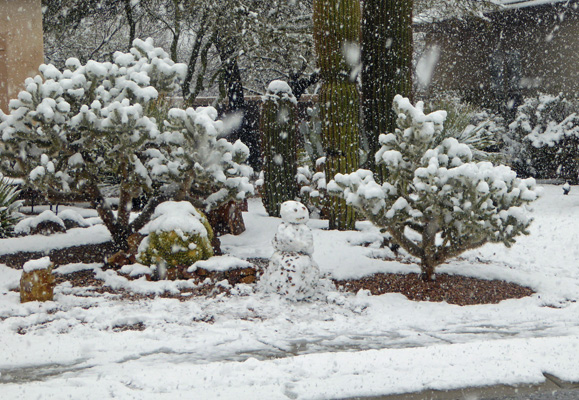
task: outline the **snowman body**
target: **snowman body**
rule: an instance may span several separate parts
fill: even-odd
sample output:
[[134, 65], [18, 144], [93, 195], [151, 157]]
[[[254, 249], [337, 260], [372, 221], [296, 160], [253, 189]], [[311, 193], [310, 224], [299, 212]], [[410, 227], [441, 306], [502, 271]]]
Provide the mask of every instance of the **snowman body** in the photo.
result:
[[313, 250], [313, 236], [311, 230], [306, 224], [309, 219], [309, 212], [303, 204], [293, 201], [282, 203], [281, 210], [282, 221], [273, 240], [273, 244], [275, 251], [264, 274], [260, 280], [262, 286], [266, 291], [280, 294], [291, 300], [297, 301], [311, 298], [315, 293], [319, 278], [319, 268], [312, 258]]

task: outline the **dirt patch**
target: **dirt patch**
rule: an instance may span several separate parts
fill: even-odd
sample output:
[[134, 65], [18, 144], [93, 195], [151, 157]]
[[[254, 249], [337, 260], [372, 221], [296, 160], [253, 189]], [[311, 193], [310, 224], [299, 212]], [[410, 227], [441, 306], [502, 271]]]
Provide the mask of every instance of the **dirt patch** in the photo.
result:
[[[423, 282], [418, 274], [385, 274], [381, 273], [355, 280], [334, 280], [336, 287], [341, 290], [355, 293], [362, 289], [368, 290], [374, 295], [389, 293], [401, 293], [411, 300], [419, 301], [446, 302], [452, 304], [461, 305], [494, 304], [507, 299], [518, 299], [535, 293], [529, 288], [512, 283], [495, 280], [486, 280], [455, 275], [439, 274], [434, 282]], [[111, 242], [102, 244], [78, 246], [50, 251], [49, 255], [56, 266], [72, 263], [90, 263], [101, 262], [115, 252]], [[121, 299], [132, 300], [149, 299], [154, 295], [141, 295], [122, 290], [115, 290], [103, 285], [102, 281], [95, 278], [93, 270], [85, 270], [63, 275], [57, 274], [57, 284], [67, 281], [76, 287], [93, 287], [95, 292], [117, 295]], [[179, 293], [165, 293], [160, 297], [175, 298], [183, 301], [196, 296], [213, 296], [223, 293], [227, 293], [229, 289], [217, 284], [223, 277], [214, 280], [208, 279], [197, 287], [184, 289]], [[0, 262], [17, 269], [22, 268], [23, 263], [31, 259], [45, 256], [45, 253], [19, 253], [0, 256]], [[259, 269], [267, 267], [268, 259], [253, 258], [248, 260]]]

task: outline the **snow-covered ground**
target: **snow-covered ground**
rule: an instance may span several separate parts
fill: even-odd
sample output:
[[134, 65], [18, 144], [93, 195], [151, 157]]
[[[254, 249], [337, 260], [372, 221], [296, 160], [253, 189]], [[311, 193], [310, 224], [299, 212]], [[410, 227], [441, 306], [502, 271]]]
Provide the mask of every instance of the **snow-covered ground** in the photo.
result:
[[[568, 381], [579, 381], [579, 232], [579, 188], [563, 197], [561, 187], [547, 186], [536, 206], [530, 236], [522, 238], [510, 249], [490, 244], [440, 268], [439, 272], [455, 273], [484, 278], [498, 278], [530, 286], [537, 292], [532, 297], [489, 305], [461, 307], [444, 303], [413, 302], [398, 293], [372, 297], [362, 291], [356, 295], [333, 292], [314, 302], [293, 303], [272, 295], [254, 294], [249, 286], [241, 286], [232, 297], [193, 298], [182, 301], [164, 298], [136, 301], [120, 301], [111, 295], [100, 295], [64, 284], [56, 287], [56, 302], [19, 304], [19, 294], [8, 289], [17, 287], [21, 272], [0, 264], [0, 399], [120, 398], [125, 399], [322, 399], [377, 395], [500, 384], [541, 383], [546, 372]], [[418, 271], [418, 266], [380, 260], [379, 233], [370, 224], [360, 223], [358, 232], [337, 232], [325, 230], [325, 221], [310, 221], [315, 243], [314, 257], [322, 272], [338, 278], [358, 277], [376, 272]], [[222, 249], [237, 257], [269, 257], [273, 251], [271, 240], [281, 220], [267, 217], [258, 201], [252, 201], [245, 216], [247, 231], [238, 237], [222, 237]], [[75, 239], [75, 244], [107, 241], [107, 231], [98, 225], [51, 236], [0, 240], [0, 254], [22, 249], [30, 251], [61, 247]], [[95, 264], [60, 266], [64, 269], [92, 268], [109, 284], [141, 292], [175, 291], [186, 283], [129, 281]], [[119, 327], [135, 324], [144, 330], [119, 331]]]

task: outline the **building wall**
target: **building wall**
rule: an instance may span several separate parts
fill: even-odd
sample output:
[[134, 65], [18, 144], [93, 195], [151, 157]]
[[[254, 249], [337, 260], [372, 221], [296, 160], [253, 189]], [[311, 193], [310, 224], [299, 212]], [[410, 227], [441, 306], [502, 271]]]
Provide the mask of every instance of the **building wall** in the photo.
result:
[[0, 0], [0, 110], [7, 112], [9, 100], [16, 97], [18, 93], [22, 88], [26, 78], [37, 74], [39, 65], [44, 62], [41, 0]]
[[439, 58], [433, 74], [430, 92], [436, 92], [442, 90], [456, 90], [475, 100], [491, 100], [495, 94], [506, 94], [513, 91], [515, 85], [522, 95], [530, 95], [540, 91], [555, 94], [561, 92], [572, 94], [579, 94], [579, 9], [556, 7], [551, 5], [498, 12], [490, 15], [487, 21], [469, 19], [461, 21], [453, 20], [433, 25], [425, 29], [427, 46], [439, 46], [440, 52]]

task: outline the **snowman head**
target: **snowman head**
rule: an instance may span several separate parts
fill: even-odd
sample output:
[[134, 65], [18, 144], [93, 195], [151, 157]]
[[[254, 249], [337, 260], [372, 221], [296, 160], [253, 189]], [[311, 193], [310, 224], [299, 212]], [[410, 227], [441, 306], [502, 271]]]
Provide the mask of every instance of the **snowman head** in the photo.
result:
[[307, 208], [301, 203], [296, 201], [286, 201], [281, 205], [280, 212], [282, 220], [286, 223], [295, 224], [305, 224], [309, 219], [309, 212]]

